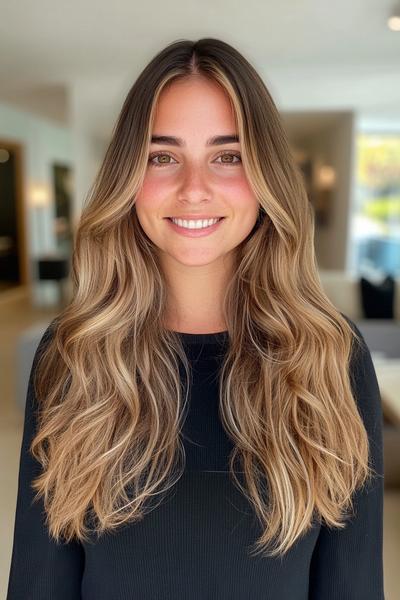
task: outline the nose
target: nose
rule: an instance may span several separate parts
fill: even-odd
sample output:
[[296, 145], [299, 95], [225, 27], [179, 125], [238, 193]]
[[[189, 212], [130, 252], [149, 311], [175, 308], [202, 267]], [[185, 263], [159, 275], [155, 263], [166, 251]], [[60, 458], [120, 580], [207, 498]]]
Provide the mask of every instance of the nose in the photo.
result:
[[185, 167], [177, 196], [179, 201], [194, 203], [210, 200], [212, 199], [211, 188], [207, 179], [207, 174], [202, 166], [195, 164], [185, 165]]

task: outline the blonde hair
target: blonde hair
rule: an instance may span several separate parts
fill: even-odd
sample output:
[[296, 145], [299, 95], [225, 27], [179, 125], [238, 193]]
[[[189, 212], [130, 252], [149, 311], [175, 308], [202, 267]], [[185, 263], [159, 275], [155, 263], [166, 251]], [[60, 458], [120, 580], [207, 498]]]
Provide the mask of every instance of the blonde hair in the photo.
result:
[[[162, 326], [166, 305], [166, 282], [157, 260], [157, 249], [139, 225], [135, 210], [135, 196], [145, 176], [155, 108], [161, 91], [178, 79], [203, 76], [225, 89], [235, 114], [245, 172], [260, 204], [260, 217], [250, 235], [237, 247], [235, 273], [226, 291], [223, 309], [229, 335], [228, 348], [221, 367], [219, 385], [221, 421], [234, 446], [229, 465], [234, 482], [251, 501], [264, 531], [251, 552], [274, 556], [285, 553], [318, 519], [331, 527], [343, 528], [347, 509], [352, 507], [352, 493], [373, 474], [368, 465], [368, 438], [353, 393], [349, 370], [354, 342], [360, 341], [347, 318], [334, 307], [321, 287], [314, 251], [314, 213], [306, 194], [302, 176], [294, 160], [276, 106], [258, 73], [236, 49], [218, 39], [206, 38], [196, 42], [180, 40], [168, 45], [151, 60], [133, 85], [124, 102], [101, 167], [87, 197], [75, 236], [72, 263], [73, 298], [52, 323], [35, 368], [35, 391], [38, 404], [38, 429], [30, 449], [43, 468], [33, 484], [37, 499], [43, 496], [49, 533], [55, 538], [87, 540], [89, 532], [99, 534], [145, 517], [151, 497], [159, 497], [177, 482], [185, 467], [185, 456], [180, 434], [191, 378], [190, 365], [178, 335]], [[185, 368], [186, 386], [182, 385], [179, 374], [179, 359]], [[237, 478], [235, 460], [243, 473], [244, 484]]]

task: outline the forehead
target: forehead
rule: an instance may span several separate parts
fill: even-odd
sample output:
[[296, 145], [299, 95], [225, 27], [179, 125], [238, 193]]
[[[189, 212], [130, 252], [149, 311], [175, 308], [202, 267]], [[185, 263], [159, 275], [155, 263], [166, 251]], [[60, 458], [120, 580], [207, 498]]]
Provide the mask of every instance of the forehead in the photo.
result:
[[195, 77], [187, 80], [175, 81], [168, 85], [161, 93], [156, 107], [153, 128], [153, 132], [159, 135], [171, 135], [183, 137], [191, 132], [205, 135], [207, 138], [217, 134], [237, 134], [234, 112], [227, 94], [218, 84], [203, 77]]

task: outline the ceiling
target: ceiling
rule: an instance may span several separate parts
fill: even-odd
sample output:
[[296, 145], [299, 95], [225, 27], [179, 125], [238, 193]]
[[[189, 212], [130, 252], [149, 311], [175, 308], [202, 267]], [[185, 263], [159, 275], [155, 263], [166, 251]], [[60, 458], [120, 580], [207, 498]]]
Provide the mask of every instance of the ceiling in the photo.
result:
[[[334, 69], [336, 73], [350, 69], [352, 80], [359, 72], [372, 81], [378, 76], [376, 86], [372, 82], [371, 94], [380, 94], [379, 76], [383, 73], [393, 73], [393, 86], [400, 89], [400, 32], [391, 32], [385, 22], [394, 3], [388, 0], [279, 0], [262, 3], [258, 0], [239, 1], [205, 0], [201, 2], [191, 0], [162, 2], [155, 0], [150, 2], [89, 0], [82, 2], [75, 0], [20, 0], [2, 4], [0, 16], [0, 100], [31, 111], [63, 124], [68, 124], [70, 117], [69, 93], [87, 82], [133, 81], [152, 56], [169, 42], [184, 38], [194, 40], [203, 37], [216, 37], [231, 43], [248, 58], [264, 77], [269, 73], [312, 69], [316, 74], [323, 69]], [[111, 115], [120, 101], [118, 85], [98, 84], [93, 106], [112, 105]]]

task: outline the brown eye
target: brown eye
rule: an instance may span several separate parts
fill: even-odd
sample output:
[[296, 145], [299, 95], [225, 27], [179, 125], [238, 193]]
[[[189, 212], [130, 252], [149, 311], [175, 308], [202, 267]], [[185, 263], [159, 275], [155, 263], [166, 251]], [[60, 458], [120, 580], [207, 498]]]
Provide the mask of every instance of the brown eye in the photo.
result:
[[[149, 157], [148, 163], [152, 166], [158, 167], [162, 167], [163, 165], [167, 165], [174, 164], [168, 159], [172, 159], [174, 158], [170, 155], [166, 153], [154, 153], [156, 154], [151, 154]], [[162, 159], [158, 162], [154, 162], [155, 158], [160, 159]]]
[[[235, 165], [241, 163], [241, 159], [240, 154], [236, 153], [226, 152], [220, 155], [216, 158], [221, 158], [221, 164]], [[235, 162], [235, 158], [240, 159], [236, 161]], [[224, 160], [226, 156], [228, 160]]]

